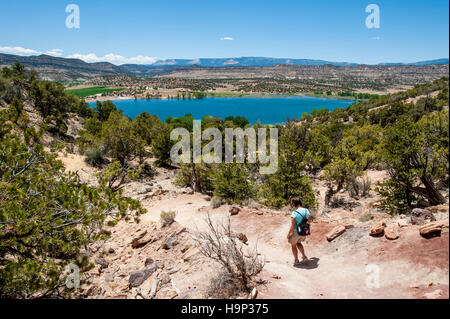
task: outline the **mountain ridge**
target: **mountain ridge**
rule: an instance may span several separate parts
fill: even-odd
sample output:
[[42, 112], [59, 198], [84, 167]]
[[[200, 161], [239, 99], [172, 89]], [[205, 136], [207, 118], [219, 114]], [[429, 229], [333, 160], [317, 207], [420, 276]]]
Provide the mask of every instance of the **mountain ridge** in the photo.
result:
[[[333, 62], [322, 60], [300, 59], [287, 59], [256, 57], [227, 58], [213, 59], [177, 59], [158, 61], [150, 65], [132, 64], [117, 65], [107, 62], [97, 62], [89, 63], [80, 59], [57, 57], [47, 55], [31, 56], [23, 56], [0, 53], [0, 66], [9, 66], [17, 62], [22, 64], [29, 68], [36, 70], [46, 79], [57, 79], [63, 81], [74, 81], [86, 79], [87, 77], [109, 75], [117, 75], [124, 74], [134, 76], [151, 77], [161, 75], [169, 74], [176, 71], [190, 71], [202, 68], [216, 69], [237, 68], [241, 68], [270, 67], [283, 65], [296, 67], [303, 66], [309, 66], [313, 67], [330, 65], [336, 67], [351, 67], [364, 66], [364, 64], [360, 64], [348, 62]], [[376, 66], [417, 66], [438, 65], [449, 64], [449, 59], [444, 58], [434, 60], [422, 61], [411, 63], [387, 63], [375, 65]]]

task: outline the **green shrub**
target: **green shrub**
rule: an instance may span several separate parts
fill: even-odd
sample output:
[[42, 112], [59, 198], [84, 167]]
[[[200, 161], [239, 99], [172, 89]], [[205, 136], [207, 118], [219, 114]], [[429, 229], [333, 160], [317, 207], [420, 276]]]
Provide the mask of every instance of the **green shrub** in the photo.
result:
[[214, 190], [214, 195], [223, 198], [229, 203], [240, 203], [251, 197], [255, 194], [254, 185], [249, 180], [249, 176], [248, 171], [244, 164], [222, 164], [214, 171], [213, 176], [212, 183]]
[[171, 149], [174, 144], [170, 137], [170, 133], [171, 131], [169, 125], [164, 125], [154, 137], [152, 141], [152, 150], [153, 154], [156, 158], [155, 164], [159, 166], [170, 165], [171, 161], [170, 157], [170, 153]]
[[194, 191], [203, 193], [208, 194], [213, 191], [212, 181], [212, 177], [213, 169], [208, 165], [203, 163], [201, 164], [187, 164], [181, 163], [180, 168], [177, 175], [175, 180], [175, 184], [181, 187], [191, 187]]
[[172, 211], [168, 211], [168, 212], [163, 211], [160, 215], [160, 218], [162, 226], [165, 227], [169, 226], [173, 223], [175, 222], [176, 212]]
[[88, 148], [85, 153], [85, 162], [94, 167], [102, 167], [106, 162], [105, 158], [103, 157], [103, 153], [101, 149], [97, 148], [93, 147], [95, 148]]

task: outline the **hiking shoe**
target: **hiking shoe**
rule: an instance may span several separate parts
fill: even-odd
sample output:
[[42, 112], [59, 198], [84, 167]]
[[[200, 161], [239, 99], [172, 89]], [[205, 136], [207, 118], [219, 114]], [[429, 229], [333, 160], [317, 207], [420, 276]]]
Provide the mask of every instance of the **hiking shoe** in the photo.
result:
[[295, 260], [294, 265], [294, 267], [301, 265], [300, 261], [299, 260]]
[[309, 261], [308, 256], [307, 258], [306, 256], [302, 258], [302, 262], [308, 262]]

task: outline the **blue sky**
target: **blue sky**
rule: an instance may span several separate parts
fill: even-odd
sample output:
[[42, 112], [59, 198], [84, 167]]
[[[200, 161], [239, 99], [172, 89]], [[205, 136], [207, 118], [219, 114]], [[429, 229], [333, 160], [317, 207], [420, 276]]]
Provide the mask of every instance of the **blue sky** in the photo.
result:
[[[258, 56], [288, 58], [305, 58], [373, 64], [383, 62], [408, 62], [449, 57], [449, 2], [445, 0], [365, 0], [307, 0], [248, 1], [184, 0], [109, 0], [73, 0], [69, 1], [53, 0], [16, 0], [12, 1], [0, 1], [0, 52], [27, 55], [43, 53], [66, 57], [78, 57], [90, 62], [104, 60], [117, 64], [126, 63], [148, 63], [156, 59]], [[77, 4], [80, 9], [80, 29], [67, 29], [65, 23], [67, 15], [64, 8], [71, 3]], [[368, 29], [364, 23], [368, 15], [365, 11], [366, 6], [373, 3], [380, 7], [380, 29]]]

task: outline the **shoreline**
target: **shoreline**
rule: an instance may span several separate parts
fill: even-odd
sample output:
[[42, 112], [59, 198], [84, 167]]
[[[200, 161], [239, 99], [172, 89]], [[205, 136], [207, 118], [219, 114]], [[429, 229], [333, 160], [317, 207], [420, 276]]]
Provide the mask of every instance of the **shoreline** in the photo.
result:
[[[302, 97], [319, 98], [333, 100], [342, 100], [358, 102], [364, 101], [364, 99], [356, 99], [351, 97], [333, 96], [322, 96], [316, 95], [312, 93], [292, 94], [278, 94], [250, 93], [241, 93], [226, 92], [222, 93], [207, 93], [206, 98], [279, 98], [298, 97]], [[125, 100], [170, 100], [166, 97], [162, 97], [157, 99], [148, 99], [144, 97], [140, 97], [136, 98], [133, 96], [103, 96], [99, 97], [84, 97], [85, 102], [90, 103], [96, 102], [98, 101], [102, 102], [110, 100], [110, 101]], [[182, 99], [178, 99], [174, 98], [172, 100], [184, 100]], [[186, 99], [185, 100], [193, 100], [196, 98]]]

